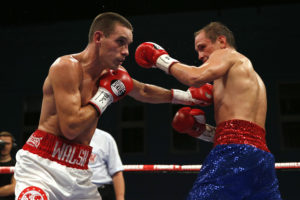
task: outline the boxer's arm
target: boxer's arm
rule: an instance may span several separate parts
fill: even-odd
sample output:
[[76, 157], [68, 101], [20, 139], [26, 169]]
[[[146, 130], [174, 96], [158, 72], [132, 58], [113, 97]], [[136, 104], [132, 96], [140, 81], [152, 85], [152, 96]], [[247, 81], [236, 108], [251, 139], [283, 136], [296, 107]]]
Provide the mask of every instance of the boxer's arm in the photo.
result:
[[209, 59], [203, 64], [199, 67], [191, 66], [181, 63], [174, 63], [170, 68], [170, 74], [172, 75], [178, 80], [182, 83], [189, 86], [199, 87], [205, 83], [211, 82], [225, 75], [230, 68], [231, 67], [235, 64], [235, 59], [233, 59], [232, 53], [228, 52], [228, 50], [218, 50], [211, 54]]
[[133, 79], [133, 88], [131, 92], [128, 95], [139, 101], [147, 103], [151, 103], [155, 104], [162, 103], [171, 103], [172, 99], [172, 91], [155, 85], [143, 83]]
[[128, 95], [132, 97], [136, 100], [147, 103], [157, 104], [162, 103], [167, 103], [187, 105], [194, 105], [207, 106], [212, 103], [212, 85], [206, 84], [201, 87], [197, 88], [190, 88], [186, 91], [175, 89], [171, 89], [171, 90], [160, 87], [155, 85], [143, 83], [133, 79], [133, 89]]
[[135, 99], [135, 100], [147, 103], [159, 104], [160, 103], [167, 103], [187, 105], [192, 105], [207, 106], [212, 103], [212, 85], [206, 84], [199, 88], [190, 88], [186, 91], [175, 89], [171, 89], [171, 90], [154, 85], [143, 83], [133, 79], [133, 90], [127, 94]]
[[83, 73], [80, 67], [73, 63], [67, 60], [61, 60], [61, 61], [54, 63], [50, 69], [49, 74], [50, 81], [53, 89], [55, 102], [59, 125], [62, 132], [65, 137], [69, 139], [73, 139], [89, 127], [92, 126], [97, 118], [97, 113], [95, 109], [90, 105], [82, 106], [80, 90], [80, 84], [82, 80]]

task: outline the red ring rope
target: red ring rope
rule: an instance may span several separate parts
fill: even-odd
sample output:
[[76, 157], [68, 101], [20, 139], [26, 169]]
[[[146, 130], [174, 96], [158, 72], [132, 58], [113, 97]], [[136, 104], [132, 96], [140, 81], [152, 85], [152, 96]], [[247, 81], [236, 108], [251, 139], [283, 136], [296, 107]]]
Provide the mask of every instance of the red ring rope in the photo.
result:
[[[198, 171], [200, 170], [202, 165], [176, 165], [172, 164], [168, 165], [163, 165], [159, 164], [149, 165], [138, 164], [136, 165], [123, 165], [124, 167], [124, 171], [132, 171], [130, 172], [136, 171], [134, 172], [141, 171], [146, 171], [150, 172], [155, 171], [162, 171], [187, 172]], [[281, 163], [275, 163], [275, 168], [278, 169], [300, 169], [300, 162], [285, 162]], [[4, 167], [0, 167], [0, 174], [3, 174], [14, 173], [14, 167], [12, 166], [6, 166]]]

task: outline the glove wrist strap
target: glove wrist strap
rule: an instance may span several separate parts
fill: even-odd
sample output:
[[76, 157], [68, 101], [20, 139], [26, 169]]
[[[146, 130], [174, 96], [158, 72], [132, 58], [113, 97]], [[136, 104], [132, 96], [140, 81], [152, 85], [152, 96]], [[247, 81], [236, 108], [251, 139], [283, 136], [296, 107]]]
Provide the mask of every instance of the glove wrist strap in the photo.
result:
[[113, 101], [113, 97], [111, 93], [107, 90], [105, 88], [99, 87], [98, 91], [96, 93], [89, 101], [89, 103], [93, 105], [96, 109], [99, 115], [100, 116], [105, 110]]
[[206, 124], [206, 130], [199, 136], [197, 138], [204, 141], [209, 142], [210, 142], [214, 143], [215, 129], [216, 128], [208, 124]]
[[171, 58], [168, 54], [164, 54], [159, 57], [158, 58], [156, 62], [156, 67], [164, 71], [165, 71], [165, 73], [169, 74], [169, 67], [173, 64], [179, 62], [178, 60]]
[[192, 101], [191, 100], [192, 98], [191, 93], [177, 89], [173, 89], [171, 90], [172, 92], [172, 104], [179, 104], [188, 105], [192, 105]]

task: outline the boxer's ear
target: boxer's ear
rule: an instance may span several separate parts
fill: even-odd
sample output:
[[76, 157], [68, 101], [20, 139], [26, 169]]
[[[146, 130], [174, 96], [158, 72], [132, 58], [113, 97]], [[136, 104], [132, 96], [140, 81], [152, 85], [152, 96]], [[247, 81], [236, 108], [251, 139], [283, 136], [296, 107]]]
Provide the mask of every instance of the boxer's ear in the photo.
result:
[[95, 31], [93, 37], [94, 42], [98, 43], [101, 42], [102, 38], [106, 37], [105, 36], [103, 32], [101, 31]]
[[220, 45], [221, 49], [223, 49], [227, 47], [227, 38], [225, 36], [221, 35], [219, 37], [218, 35], [217, 41]]

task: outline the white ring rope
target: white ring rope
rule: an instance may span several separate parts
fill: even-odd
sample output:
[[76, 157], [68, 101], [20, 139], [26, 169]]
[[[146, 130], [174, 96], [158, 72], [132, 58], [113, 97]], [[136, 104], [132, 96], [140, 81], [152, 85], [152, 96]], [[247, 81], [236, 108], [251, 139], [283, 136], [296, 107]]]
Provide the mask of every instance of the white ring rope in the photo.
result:
[[[123, 165], [125, 173], [126, 171], [133, 172], [143, 171], [154, 172], [165, 171], [184, 172], [189, 172], [198, 171], [201, 169], [202, 165], [176, 165], [172, 164], [168, 165], [163, 165], [159, 164], [149, 165], [138, 164], [136, 165]], [[281, 163], [275, 163], [275, 169], [300, 169], [300, 162], [283, 162]], [[5, 174], [14, 173], [14, 167], [12, 166], [3, 166], [1, 167], [0, 168], [0, 174]]]

